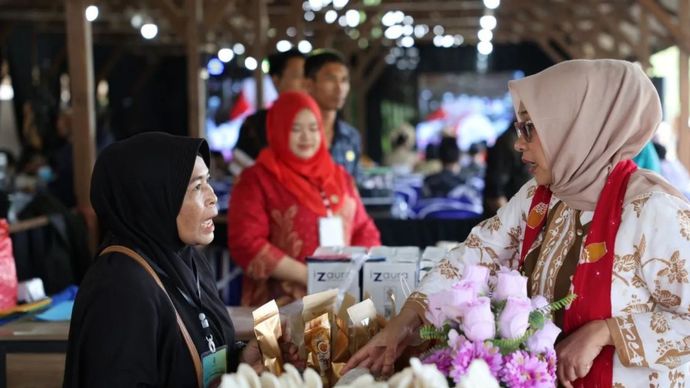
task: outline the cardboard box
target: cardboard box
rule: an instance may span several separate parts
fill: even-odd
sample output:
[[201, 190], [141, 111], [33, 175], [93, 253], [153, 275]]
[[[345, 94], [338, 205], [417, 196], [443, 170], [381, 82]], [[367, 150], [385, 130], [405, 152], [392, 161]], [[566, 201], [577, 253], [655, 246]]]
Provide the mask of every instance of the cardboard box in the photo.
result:
[[307, 293], [312, 294], [324, 291], [333, 288], [340, 289], [347, 280], [352, 281], [347, 291], [358, 303], [361, 299], [360, 277], [361, 275], [359, 270], [351, 274], [354, 268], [352, 260], [353, 255], [366, 254], [366, 249], [362, 247], [319, 247], [312, 256], [307, 258], [308, 278]]
[[362, 274], [363, 299], [371, 298], [375, 305], [378, 313], [388, 319], [398, 314], [407, 297], [417, 286], [418, 266], [419, 263], [417, 259], [412, 259], [406, 260], [399, 258], [395, 261], [381, 257], [373, 258], [364, 263]]

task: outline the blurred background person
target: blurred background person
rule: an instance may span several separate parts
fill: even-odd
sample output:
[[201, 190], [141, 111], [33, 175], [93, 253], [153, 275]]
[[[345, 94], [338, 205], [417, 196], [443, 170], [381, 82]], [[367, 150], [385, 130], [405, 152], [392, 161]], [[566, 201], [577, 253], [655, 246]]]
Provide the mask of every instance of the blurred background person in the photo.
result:
[[408, 174], [412, 172], [418, 161], [418, 157], [415, 151], [415, 135], [414, 128], [407, 123], [402, 123], [394, 132], [391, 138], [391, 152], [385, 156], [385, 165], [390, 166], [395, 174]]
[[[269, 74], [276, 89], [279, 94], [289, 91], [301, 90], [303, 86], [305, 55], [297, 50], [288, 50], [290, 51], [275, 53], [268, 57], [269, 67]], [[247, 118], [241, 126], [238, 140], [235, 151], [239, 150], [252, 159], [256, 159], [262, 149], [266, 147], [267, 143], [266, 138], [266, 125], [267, 109], [260, 109]]]
[[656, 152], [659, 158], [661, 175], [669, 181], [673, 185], [681, 191], [684, 195], [690, 199], [690, 175], [685, 167], [676, 159], [667, 158], [667, 151], [665, 147], [659, 143], [654, 142], [653, 144]]
[[[319, 107], [309, 95], [297, 92], [286, 92], [281, 95], [268, 112], [267, 125], [268, 147], [261, 152], [255, 165], [243, 171], [233, 190], [228, 212], [228, 241], [231, 257], [244, 271], [241, 305], [258, 306], [274, 298], [279, 305], [284, 305], [305, 296], [307, 280], [306, 257], [321, 245], [344, 245], [373, 246], [380, 245], [379, 232], [364, 208], [353, 181], [342, 166], [336, 165], [328, 152]], [[322, 237], [335, 238], [340, 234], [341, 244], [334, 244], [324, 241]]]
[[633, 160], [637, 165], [638, 167], [650, 170], [658, 174], [661, 174], [660, 158], [654, 146], [652, 141], [649, 141], [640, 152], [638, 155], [633, 158]]
[[350, 77], [348, 65], [343, 56], [336, 51], [320, 49], [313, 52], [307, 58], [305, 64], [305, 88], [319, 106], [322, 119], [326, 146], [335, 162], [343, 166], [350, 175], [356, 178], [361, 152], [361, 139], [359, 131], [344, 120], [339, 112], [345, 104], [350, 88]]
[[424, 180], [423, 192], [426, 197], [446, 197], [450, 191], [461, 185], [465, 184], [465, 179], [461, 176], [460, 155], [460, 150], [457, 144], [457, 139], [454, 137], [443, 137], [440, 143], [439, 152], [440, 160], [442, 164], [442, 169], [440, 172], [427, 176]]
[[523, 185], [531, 178], [526, 164], [521, 161], [521, 154], [514, 149], [514, 145], [517, 139], [517, 133], [511, 121], [510, 127], [501, 135], [497, 139], [493, 147], [489, 148], [487, 152], [486, 161], [485, 186], [483, 191], [485, 216], [489, 217], [494, 215], [498, 209], [506, 204], [508, 199], [515, 195]]

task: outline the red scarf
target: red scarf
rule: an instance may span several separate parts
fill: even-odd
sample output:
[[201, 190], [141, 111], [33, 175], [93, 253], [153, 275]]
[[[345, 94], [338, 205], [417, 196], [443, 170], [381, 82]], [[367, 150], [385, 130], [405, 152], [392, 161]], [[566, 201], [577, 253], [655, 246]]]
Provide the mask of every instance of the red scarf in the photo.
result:
[[[280, 95], [268, 112], [267, 119], [267, 137], [268, 147], [261, 151], [256, 162], [271, 171], [281, 184], [296, 197], [299, 202], [320, 216], [326, 216], [327, 208], [324, 202], [324, 195], [333, 212], [337, 212], [343, 204], [343, 195], [347, 182], [345, 175], [338, 168], [332, 159], [327, 149], [321, 115], [317, 103], [308, 95], [301, 92], [285, 92]], [[321, 143], [315, 155], [306, 160], [297, 157], [289, 148], [289, 137], [296, 114], [305, 109], [310, 110], [316, 117], [321, 135]]]
[[[564, 334], [572, 333], [589, 321], [611, 318], [611, 287], [613, 272], [615, 240], [621, 221], [623, 202], [630, 177], [637, 170], [637, 166], [630, 159], [618, 163], [610, 174], [597, 202], [591, 226], [585, 241], [583, 255], [576, 269], [573, 279], [572, 288], [577, 297], [564, 314]], [[530, 248], [546, 222], [548, 207], [551, 197], [551, 192], [547, 186], [539, 186], [532, 201], [525, 231], [520, 260], [521, 267]], [[574, 387], [612, 387], [614, 346], [606, 346], [595, 359], [588, 375], [574, 382]]]

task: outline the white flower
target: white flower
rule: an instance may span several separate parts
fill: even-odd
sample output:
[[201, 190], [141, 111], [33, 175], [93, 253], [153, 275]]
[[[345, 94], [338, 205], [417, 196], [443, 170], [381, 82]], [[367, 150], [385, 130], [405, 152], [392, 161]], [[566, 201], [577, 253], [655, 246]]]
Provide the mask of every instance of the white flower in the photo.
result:
[[459, 388], [472, 388], [476, 387], [489, 388], [499, 388], [499, 385], [497, 381], [491, 373], [488, 365], [484, 360], [476, 359], [471, 362], [468, 368], [467, 373], [460, 379], [460, 383], [456, 386]]

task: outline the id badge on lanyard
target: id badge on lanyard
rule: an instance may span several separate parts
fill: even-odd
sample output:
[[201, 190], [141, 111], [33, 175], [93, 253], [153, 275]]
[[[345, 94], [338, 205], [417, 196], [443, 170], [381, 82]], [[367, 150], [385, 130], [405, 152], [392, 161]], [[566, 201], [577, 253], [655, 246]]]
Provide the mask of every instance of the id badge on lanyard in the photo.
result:
[[327, 217], [319, 217], [319, 246], [345, 246], [345, 240], [343, 219], [339, 216], [334, 216], [331, 206], [331, 201], [326, 194], [322, 189], [321, 196], [323, 200], [323, 204], [327, 211]]
[[202, 354], [203, 385], [204, 388], [215, 388], [220, 386], [222, 377], [227, 371], [227, 346], [224, 345], [214, 350], [216, 351], [214, 352], [209, 351]]
[[338, 216], [319, 217], [319, 246], [345, 246], [344, 227], [342, 218]]

